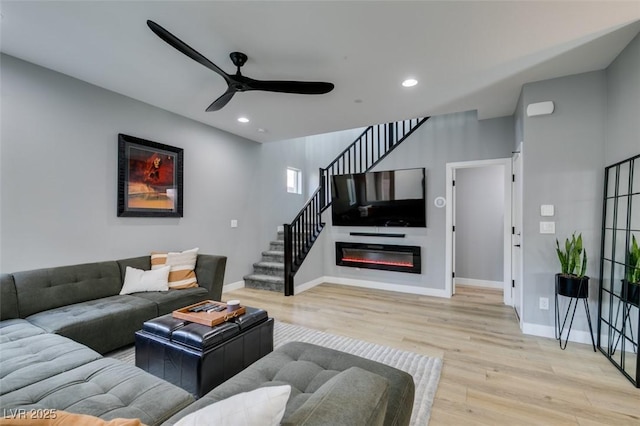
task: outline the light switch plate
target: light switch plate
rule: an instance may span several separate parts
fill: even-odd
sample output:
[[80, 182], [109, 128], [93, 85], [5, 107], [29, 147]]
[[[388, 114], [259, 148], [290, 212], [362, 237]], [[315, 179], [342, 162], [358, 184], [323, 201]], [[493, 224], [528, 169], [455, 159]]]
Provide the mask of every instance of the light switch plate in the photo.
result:
[[554, 216], [554, 205], [541, 205], [540, 210], [541, 217], [542, 216]]
[[539, 227], [540, 225], [540, 233], [543, 234], [555, 234], [555, 222], [545, 222], [541, 221]]
[[232, 220], [231, 221], [231, 228], [237, 228], [238, 226], [238, 221], [234, 219]]

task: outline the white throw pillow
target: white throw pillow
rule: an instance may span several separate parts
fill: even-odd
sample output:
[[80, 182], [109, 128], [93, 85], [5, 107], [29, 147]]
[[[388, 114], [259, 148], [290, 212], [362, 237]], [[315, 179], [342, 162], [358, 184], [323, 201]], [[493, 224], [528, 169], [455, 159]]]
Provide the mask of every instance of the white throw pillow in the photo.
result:
[[284, 386], [264, 387], [248, 392], [238, 394], [213, 404], [204, 407], [186, 416], [176, 423], [175, 426], [200, 426], [207, 425], [218, 426], [222, 425], [245, 426], [279, 426], [282, 419], [291, 390], [291, 386], [285, 384]]
[[147, 271], [126, 266], [125, 278], [123, 286], [120, 292], [121, 295], [139, 292], [162, 291], [167, 291], [169, 287], [168, 284], [168, 278], [171, 267], [167, 265], [167, 266], [154, 270], [149, 270]]

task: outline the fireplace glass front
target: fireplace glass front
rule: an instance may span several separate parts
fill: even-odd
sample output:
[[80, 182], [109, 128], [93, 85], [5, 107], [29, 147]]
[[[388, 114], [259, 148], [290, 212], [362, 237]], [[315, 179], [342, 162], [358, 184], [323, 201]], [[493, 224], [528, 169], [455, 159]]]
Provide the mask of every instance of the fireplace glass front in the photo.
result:
[[356, 267], [413, 273], [421, 274], [421, 259], [419, 246], [411, 246], [389, 245], [356, 243], [336, 242], [336, 264], [340, 266]]

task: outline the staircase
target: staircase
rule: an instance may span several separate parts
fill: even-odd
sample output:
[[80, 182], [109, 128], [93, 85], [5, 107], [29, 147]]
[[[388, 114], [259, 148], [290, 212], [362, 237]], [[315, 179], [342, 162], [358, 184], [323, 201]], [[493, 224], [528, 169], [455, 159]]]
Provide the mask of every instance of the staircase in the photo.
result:
[[284, 232], [280, 231], [277, 235], [277, 239], [270, 242], [269, 250], [262, 252], [262, 260], [252, 265], [254, 269], [253, 273], [244, 277], [246, 287], [280, 292], [284, 292]]
[[270, 250], [262, 252], [263, 260], [254, 264], [254, 274], [244, 277], [246, 287], [284, 292], [285, 296], [294, 295], [294, 277], [324, 226], [321, 215], [331, 204], [330, 186], [332, 176], [340, 174], [363, 173], [372, 169], [407, 138], [430, 117], [426, 117], [370, 126], [351, 144], [326, 167], [319, 169], [319, 186], [298, 214], [290, 224], [284, 224], [284, 232], [278, 232], [278, 240], [270, 242]]

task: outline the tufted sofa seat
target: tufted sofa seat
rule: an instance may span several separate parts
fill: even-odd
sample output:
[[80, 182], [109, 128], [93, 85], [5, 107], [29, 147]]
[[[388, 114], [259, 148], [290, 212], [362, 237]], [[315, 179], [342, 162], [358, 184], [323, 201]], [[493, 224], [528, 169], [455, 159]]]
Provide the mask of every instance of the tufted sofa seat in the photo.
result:
[[1, 347], [2, 352], [0, 356], [0, 375], [2, 387], [0, 392], [4, 395], [72, 369], [101, 358], [99, 354], [83, 345], [56, 335], [46, 333], [41, 329], [21, 319], [2, 321], [1, 335], [4, 341]]
[[166, 425], [173, 424], [186, 415], [206, 406], [240, 393], [267, 386], [291, 385], [292, 389], [281, 425], [361, 425], [365, 426], [378, 425], [393, 426], [408, 425], [413, 407], [415, 389], [413, 379], [408, 373], [380, 363], [342, 352], [303, 342], [292, 342], [284, 345], [217, 387], [181, 412], [167, 421]]
[[116, 418], [138, 418], [146, 425], [157, 425], [193, 402], [193, 398], [186, 392], [135, 367], [110, 358], [104, 358], [98, 353], [63, 336], [48, 333], [23, 319], [13, 319], [0, 322], [0, 340], [2, 344], [0, 355], [0, 406], [6, 410], [18, 408], [25, 411], [53, 408], [70, 412], [90, 414], [108, 420]]

